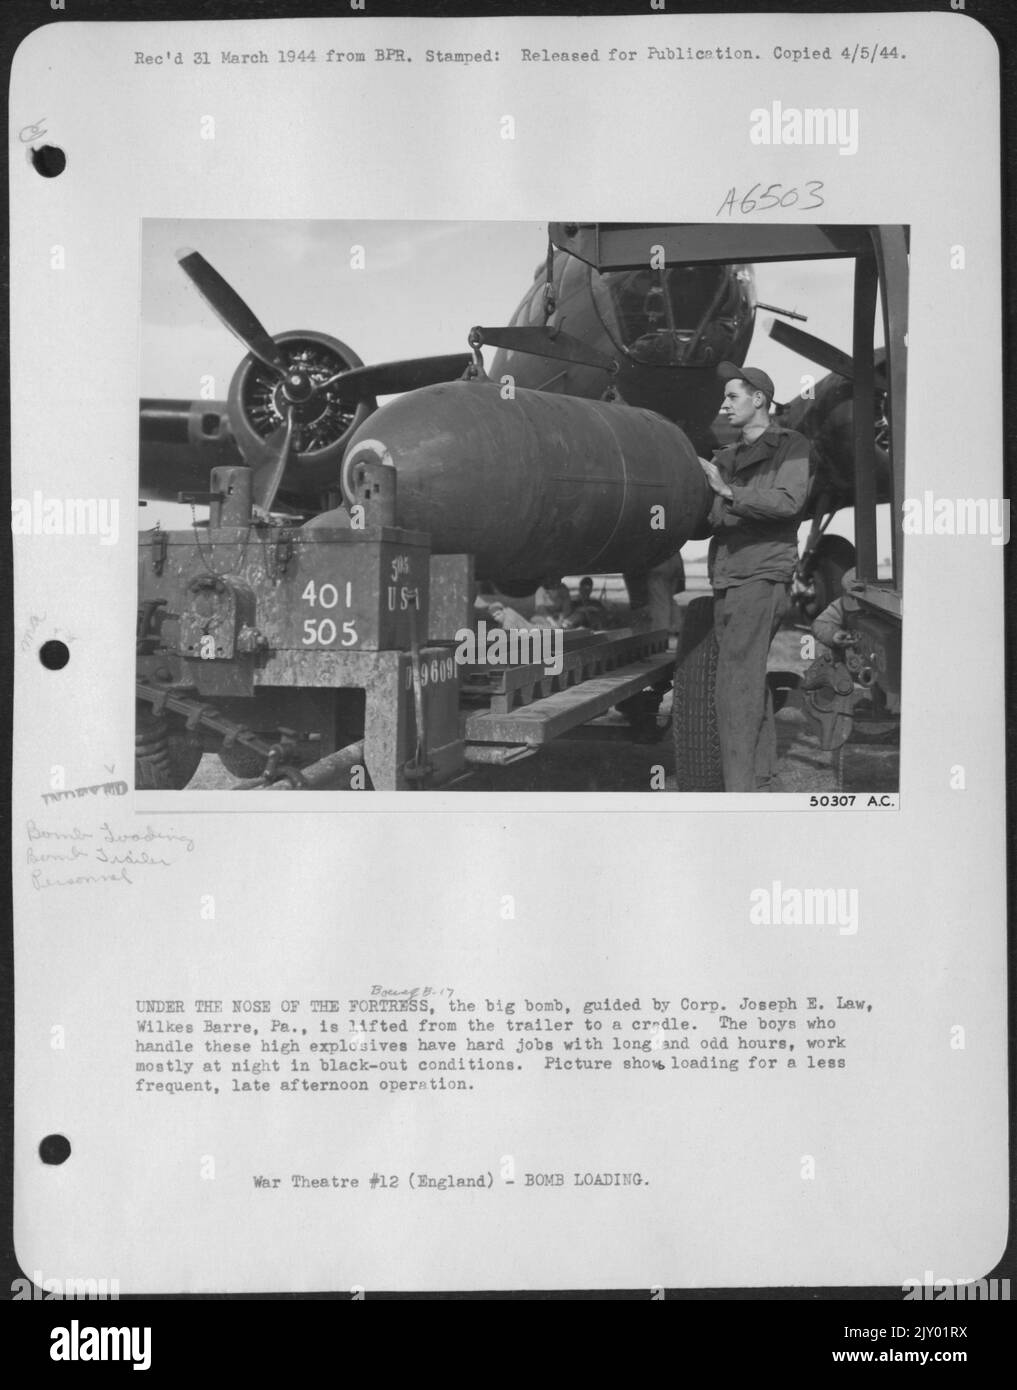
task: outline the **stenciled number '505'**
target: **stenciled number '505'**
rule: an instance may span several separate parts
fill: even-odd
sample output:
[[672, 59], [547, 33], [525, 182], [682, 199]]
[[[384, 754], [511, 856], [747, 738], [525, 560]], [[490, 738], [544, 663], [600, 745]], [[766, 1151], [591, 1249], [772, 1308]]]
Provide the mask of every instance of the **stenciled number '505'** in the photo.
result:
[[[309, 618], [304, 620], [302, 644], [325, 646], [332, 645], [340, 634], [336, 622], [328, 618], [319, 619]], [[344, 647], [351, 647], [357, 643], [358, 637], [353, 619], [342, 622], [342, 636], [339, 644]]]

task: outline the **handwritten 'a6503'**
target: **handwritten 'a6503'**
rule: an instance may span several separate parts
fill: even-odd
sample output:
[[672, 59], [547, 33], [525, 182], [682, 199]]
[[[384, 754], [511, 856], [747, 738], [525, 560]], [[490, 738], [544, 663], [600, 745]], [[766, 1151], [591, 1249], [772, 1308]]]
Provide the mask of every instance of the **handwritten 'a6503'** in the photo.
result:
[[795, 208], [799, 211], [808, 211], [823, 206], [825, 201], [820, 191], [824, 186], [822, 181], [813, 179], [805, 181], [801, 188], [785, 186], [777, 182], [765, 187], [760, 183], [753, 184], [739, 199], [736, 188], [730, 188], [717, 212], [718, 217], [724, 214], [733, 215], [737, 212], [748, 215], [772, 210], [776, 208], [785, 209]]

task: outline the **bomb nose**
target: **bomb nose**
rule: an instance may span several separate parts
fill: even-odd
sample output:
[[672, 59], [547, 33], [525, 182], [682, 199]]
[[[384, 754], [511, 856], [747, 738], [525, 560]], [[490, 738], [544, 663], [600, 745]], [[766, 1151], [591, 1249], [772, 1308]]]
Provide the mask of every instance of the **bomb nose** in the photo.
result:
[[357, 479], [358, 472], [362, 475], [364, 465], [380, 465], [384, 467], [394, 469], [394, 463], [390, 450], [384, 442], [374, 439], [364, 439], [356, 442], [349, 450], [343, 462], [340, 482], [343, 493], [348, 501], [355, 501], [358, 488]]

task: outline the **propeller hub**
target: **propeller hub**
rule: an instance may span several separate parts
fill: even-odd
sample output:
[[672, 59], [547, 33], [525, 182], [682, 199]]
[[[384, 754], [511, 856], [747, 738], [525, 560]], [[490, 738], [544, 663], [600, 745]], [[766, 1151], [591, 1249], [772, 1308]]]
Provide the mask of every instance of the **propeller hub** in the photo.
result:
[[304, 376], [303, 382], [295, 387], [291, 386], [292, 373], [288, 373], [286, 377], [271, 390], [270, 397], [275, 415], [283, 422], [292, 411], [296, 424], [301, 425], [310, 423], [321, 418], [329, 408], [330, 402], [324, 393], [316, 392], [313, 379]]
[[369, 410], [342, 387], [342, 379], [350, 369], [361, 366], [359, 357], [339, 341], [315, 332], [295, 331], [278, 334], [272, 341], [281, 363], [281, 371], [275, 372], [250, 355], [239, 365], [229, 389], [228, 419], [245, 462], [255, 469], [273, 467], [278, 459], [282, 430], [289, 426], [292, 432], [283, 490], [310, 497], [320, 488], [333, 486], [347, 438], [367, 417]]
[[309, 399], [314, 389], [313, 381], [305, 371], [290, 369], [281, 383], [281, 391], [286, 400], [292, 403], [301, 403]]

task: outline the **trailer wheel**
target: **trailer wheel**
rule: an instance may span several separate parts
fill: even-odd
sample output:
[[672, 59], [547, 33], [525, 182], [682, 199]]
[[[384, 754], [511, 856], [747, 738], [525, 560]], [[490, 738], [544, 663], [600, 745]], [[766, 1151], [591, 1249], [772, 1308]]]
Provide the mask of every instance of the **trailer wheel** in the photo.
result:
[[675, 669], [672, 710], [676, 790], [710, 792], [724, 789], [715, 705], [716, 672], [718, 651], [713, 625], [713, 602], [710, 597], [694, 599], [686, 609]]
[[163, 716], [155, 716], [147, 703], [138, 703], [136, 711], [135, 752], [135, 785], [138, 790], [177, 790], [186, 787], [196, 772], [203, 752], [200, 740], [188, 732], [181, 721], [170, 722]]

